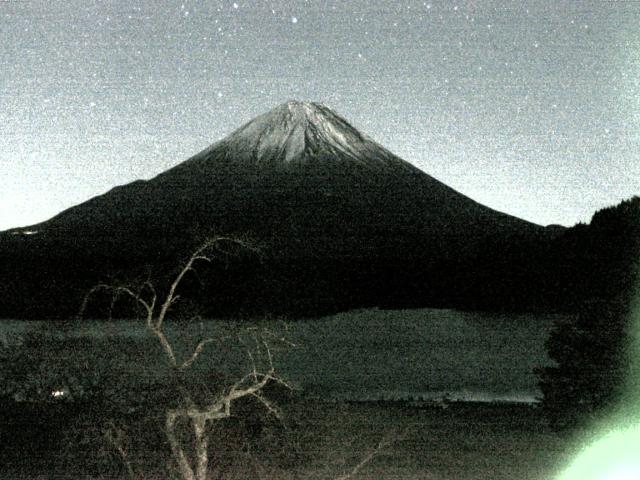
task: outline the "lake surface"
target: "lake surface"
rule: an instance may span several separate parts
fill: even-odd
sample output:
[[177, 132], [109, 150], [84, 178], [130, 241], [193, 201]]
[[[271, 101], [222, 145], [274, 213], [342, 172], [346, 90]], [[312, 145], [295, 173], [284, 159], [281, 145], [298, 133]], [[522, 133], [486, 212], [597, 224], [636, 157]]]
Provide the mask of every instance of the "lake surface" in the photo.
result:
[[[533, 402], [540, 394], [533, 368], [550, 364], [544, 345], [554, 322], [565, 317], [557, 315], [490, 314], [449, 310], [422, 309], [395, 311], [368, 309], [315, 319], [286, 322], [261, 322], [258, 326], [268, 328], [297, 346], [273, 347], [274, 362], [280, 374], [301, 387], [309, 394], [327, 399], [351, 399], [358, 400], [448, 397], [456, 400]], [[0, 344], [10, 345], [34, 331], [61, 340], [59, 350], [52, 341], [38, 353], [44, 363], [55, 369], [67, 362], [83, 362], [88, 365], [124, 365], [127, 372], [142, 379], [162, 374], [163, 357], [159, 348], [149, 337], [140, 321], [86, 321], [62, 325], [49, 323], [6, 320], [0, 323]], [[199, 359], [198, 368], [227, 370], [236, 374], [247, 372], [250, 365], [246, 351], [253, 340], [233, 323], [212, 320], [201, 323], [167, 323], [167, 331], [179, 354], [186, 355], [199, 337], [214, 336], [222, 339], [219, 343], [209, 345]], [[74, 344], [64, 346], [65, 340]]]

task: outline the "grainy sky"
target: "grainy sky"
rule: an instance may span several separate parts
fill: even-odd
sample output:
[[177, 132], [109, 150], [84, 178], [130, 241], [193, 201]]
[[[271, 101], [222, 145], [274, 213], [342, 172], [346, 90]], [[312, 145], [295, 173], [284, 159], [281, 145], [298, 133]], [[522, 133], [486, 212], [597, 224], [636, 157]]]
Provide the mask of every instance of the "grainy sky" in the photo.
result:
[[250, 119], [289, 99], [323, 102], [380, 143], [433, 176], [486, 205], [541, 224], [558, 223], [568, 225], [589, 219], [593, 211], [640, 192], [640, 1], [536, 1], [266, 1], [70, 1], [0, 0], [0, 229], [34, 223], [118, 185], [140, 178], [149, 178], [182, 161]]

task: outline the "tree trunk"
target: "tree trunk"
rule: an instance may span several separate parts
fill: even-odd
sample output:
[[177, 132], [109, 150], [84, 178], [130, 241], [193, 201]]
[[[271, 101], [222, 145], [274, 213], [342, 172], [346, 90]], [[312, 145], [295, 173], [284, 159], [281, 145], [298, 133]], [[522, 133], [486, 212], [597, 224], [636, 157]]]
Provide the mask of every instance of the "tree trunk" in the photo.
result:
[[178, 469], [183, 480], [197, 480], [193, 470], [184, 452], [176, 435], [176, 422], [178, 417], [176, 413], [172, 411], [168, 411], [166, 417], [166, 433], [174, 459], [176, 462]]
[[196, 473], [196, 480], [206, 480], [208, 468], [208, 436], [206, 432], [206, 420], [197, 417], [193, 419], [193, 425], [195, 436], [195, 451]]

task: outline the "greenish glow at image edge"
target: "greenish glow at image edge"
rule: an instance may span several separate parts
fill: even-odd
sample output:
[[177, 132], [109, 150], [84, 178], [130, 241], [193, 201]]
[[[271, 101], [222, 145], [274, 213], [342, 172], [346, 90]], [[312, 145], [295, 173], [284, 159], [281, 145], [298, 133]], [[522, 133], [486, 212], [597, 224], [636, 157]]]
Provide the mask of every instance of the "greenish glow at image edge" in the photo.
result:
[[640, 289], [636, 289], [636, 295], [630, 315], [633, 328], [627, 353], [628, 363], [627, 383], [622, 402], [611, 411], [606, 420], [592, 429], [592, 433], [586, 438], [580, 439], [579, 444], [585, 446], [567, 469], [556, 480], [640, 480]]

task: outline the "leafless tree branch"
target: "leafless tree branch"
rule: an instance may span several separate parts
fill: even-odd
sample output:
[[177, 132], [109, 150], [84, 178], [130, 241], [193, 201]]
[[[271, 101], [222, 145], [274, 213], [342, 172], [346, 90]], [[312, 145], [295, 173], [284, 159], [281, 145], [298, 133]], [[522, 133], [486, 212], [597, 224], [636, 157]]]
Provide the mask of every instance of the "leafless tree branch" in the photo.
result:
[[380, 454], [387, 447], [404, 437], [405, 433], [400, 435], [392, 433], [385, 434], [375, 447], [369, 452], [348, 472], [335, 478], [334, 480], [348, 480], [354, 477], [364, 467]]
[[211, 338], [206, 338], [208, 339], [203, 340], [198, 343], [190, 357], [186, 360], [180, 364], [179, 369], [184, 370], [188, 368], [196, 361], [198, 357], [202, 352], [207, 344], [215, 342], [215, 339]]

